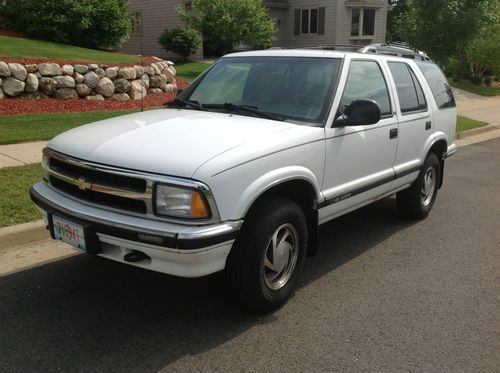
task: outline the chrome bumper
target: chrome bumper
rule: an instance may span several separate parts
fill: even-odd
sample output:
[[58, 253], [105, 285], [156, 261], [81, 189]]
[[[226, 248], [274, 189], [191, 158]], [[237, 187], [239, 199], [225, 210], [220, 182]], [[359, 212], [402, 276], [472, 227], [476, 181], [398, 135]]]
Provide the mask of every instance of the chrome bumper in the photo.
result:
[[447, 158], [455, 154], [457, 150], [457, 145], [454, 143], [449, 146], [448, 146], [446, 154], [446, 158]]
[[138, 234], [161, 238], [162, 242], [160, 245], [154, 244], [155, 247], [177, 252], [194, 252], [235, 239], [239, 232], [243, 221], [228, 221], [210, 225], [194, 226], [177, 224], [156, 220], [146, 219], [141, 217], [123, 214], [91, 206], [64, 195], [55, 190], [44, 182], [40, 182], [30, 189], [30, 196], [37, 206], [48, 214], [58, 213], [81, 222], [91, 224], [96, 233], [103, 235], [151, 245], [151, 242], [139, 239]]

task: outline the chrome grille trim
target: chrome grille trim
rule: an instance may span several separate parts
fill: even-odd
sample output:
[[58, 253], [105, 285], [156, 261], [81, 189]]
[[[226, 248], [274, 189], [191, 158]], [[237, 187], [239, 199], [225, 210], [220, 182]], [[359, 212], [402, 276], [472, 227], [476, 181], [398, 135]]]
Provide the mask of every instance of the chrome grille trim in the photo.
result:
[[[128, 170], [110, 166], [98, 164], [82, 160], [56, 152], [48, 148], [44, 148], [43, 153], [49, 160], [54, 159], [67, 164], [92, 171], [134, 179], [142, 180], [146, 182], [146, 190], [142, 193], [94, 182], [64, 174], [55, 170], [50, 167], [50, 162], [42, 162], [42, 166], [46, 174], [46, 179], [49, 180], [49, 176], [56, 178], [72, 186], [77, 187], [82, 191], [86, 190], [144, 202], [146, 206], [146, 214], [137, 213], [104, 205], [94, 203], [67, 193], [58, 189], [51, 185], [55, 189], [67, 196], [90, 205], [132, 215], [151, 218], [152, 219], [198, 226], [220, 222], [220, 218], [213, 195], [209, 188], [203, 183], [192, 180]], [[201, 220], [179, 219], [168, 217], [159, 216], [154, 213], [153, 198], [153, 191], [156, 183], [168, 184], [175, 186], [187, 187], [198, 190], [204, 194], [207, 199], [211, 212], [211, 218]]]

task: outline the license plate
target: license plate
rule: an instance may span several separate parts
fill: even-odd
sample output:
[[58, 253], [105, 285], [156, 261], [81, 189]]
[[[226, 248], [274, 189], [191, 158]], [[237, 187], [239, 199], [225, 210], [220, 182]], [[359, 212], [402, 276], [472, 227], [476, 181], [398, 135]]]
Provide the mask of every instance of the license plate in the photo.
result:
[[67, 220], [56, 215], [52, 215], [53, 228], [54, 238], [60, 240], [69, 244], [83, 251], [86, 251], [86, 246], [84, 229], [83, 225]]

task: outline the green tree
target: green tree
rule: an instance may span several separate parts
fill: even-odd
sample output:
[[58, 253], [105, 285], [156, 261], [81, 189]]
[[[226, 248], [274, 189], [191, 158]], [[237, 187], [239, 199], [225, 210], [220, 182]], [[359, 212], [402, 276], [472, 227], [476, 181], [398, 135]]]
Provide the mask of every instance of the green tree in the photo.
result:
[[267, 47], [271, 45], [273, 40], [275, 30], [273, 20], [269, 18], [267, 10], [263, 5], [262, 0], [194, 0], [192, 3], [192, 9], [187, 12], [183, 6], [177, 9], [181, 18], [185, 21], [187, 25], [199, 31], [203, 37], [205, 49], [210, 52], [221, 53], [226, 53], [232, 50], [234, 46], [242, 43], [251, 45], [257, 47]]
[[4, 6], [0, 6], [0, 24], [4, 27], [17, 31], [22, 31], [42, 39], [94, 48], [109, 48], [119, 45], [127, 39], [131, 29], [130, 15], [127, 5], [128, 1], [124, 0], [21, 0], [9, 1]]
[[199, 34], [196, 30], [177, 27], [170, 29], [166, 29], [160, 37], [158, 42], [167, 50], [173, 51], [178, 54], [185, 60], [192, 54], [196, 52], [200, 46], [201, 42], [201, 38]]
[[386, 37], [387, 41], [404, 41], [404, 37], [400, 35], [398, 28], [398, 21], [402, 14], [408, 11], [408, 4], [407, 0], [394, 0], [390, 1], [387, 18], [387, 30]]
[[491, 26], [483, 28], [464, 49], [464, 54], [470, 74], [473, 76], [480, 77], [487, 71], [497, 76], [500, 74], [500, 25], [498, 21]]
[[457, 56], [464, 61], [465, 49], [479, 32], [491, 21], [491, 13], [496, 4], [496, 0], [405, 0], [406, 10], [399, 15], [395, 21], [398, 34], [413, 47], [427, 52], [435, 61], [446, 63], [450, 56]]

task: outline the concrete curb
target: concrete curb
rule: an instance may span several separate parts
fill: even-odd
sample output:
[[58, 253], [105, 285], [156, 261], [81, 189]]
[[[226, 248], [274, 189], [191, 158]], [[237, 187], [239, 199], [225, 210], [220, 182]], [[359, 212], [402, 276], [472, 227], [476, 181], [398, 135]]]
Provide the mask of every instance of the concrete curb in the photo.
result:
[[485, 126], [461, 132], [462, 133], [457, 133], [455, 139], [461, 139], [480, 134], [487, 132], [496, 130], [500, 129], [500, 126], [491, 124]]
[[39, 221], [30, 222], [22, 224], [0, 228], [0, 251], [4, 251], [12, 248], [13, 247], [28, 244], [33, 242], [45, 240], [50, 238], [49, 232], [47, 230], [43, 220], [37, 220]]

